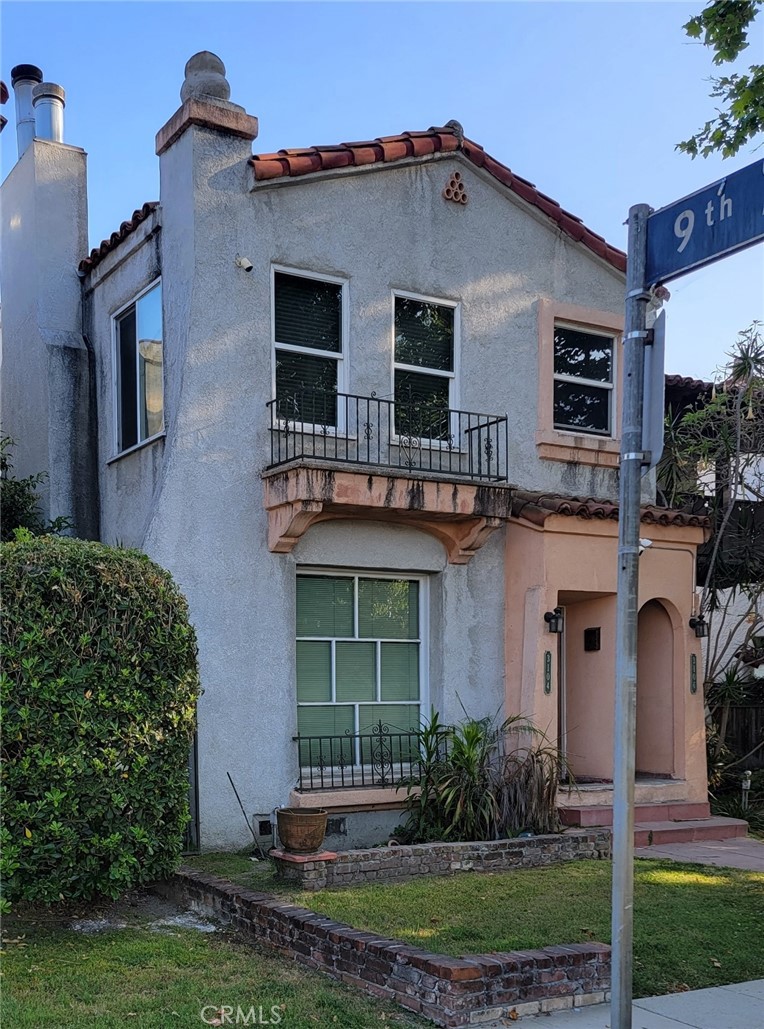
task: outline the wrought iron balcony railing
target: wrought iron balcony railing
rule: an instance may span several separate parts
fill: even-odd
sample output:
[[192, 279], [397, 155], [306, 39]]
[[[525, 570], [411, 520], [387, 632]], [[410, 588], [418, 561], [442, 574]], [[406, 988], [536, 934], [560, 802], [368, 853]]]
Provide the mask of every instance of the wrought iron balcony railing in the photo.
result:
[[[292, 737], [298, 745], [300, 771], [298, 785], [299, 791], [368, 787], [392, 787], [404, 777], [417, 775], [420, 764], [419, 735], [414, 729], [404, 731], [380, 722], [356, 733], [348, 731], [341, 735]], [[447, 748], [444, 742], [442, 757], [447, 757]]]
[[268, 403], [271, 435], [271, 468], [304, 457], [347, 463], [373, 465], [498, 482], [507, 481], [507, 417], [445, 408], [424, 399], [413, 398], [402, 404], [389, 399], [315, 390], [293, 391]]

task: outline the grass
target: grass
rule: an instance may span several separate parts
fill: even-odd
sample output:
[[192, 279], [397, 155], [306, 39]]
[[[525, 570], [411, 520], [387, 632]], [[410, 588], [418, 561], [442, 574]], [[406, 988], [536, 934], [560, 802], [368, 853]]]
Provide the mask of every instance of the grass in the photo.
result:
[[[343, 922], [437, 952], [452, 955], [542, 947], [549, 944], [594, 941], [610, 942], [611, 865], [603, 861], [583, 861], [547, 868], [498, 873], [467, 873], [445, 878], [424, 878], [401, 885], [378, 885], [305, 893], [277, 885], [277, 889], [291, 900]], [[764, 877], [761, 873], [651, 860], [635, 861], [634, 993], [643, 996], [719, 985], [764, 977], [764, 950], [761, 944], [761, 927], [764, 923]], [[207, 855], [193, 860], [197, 867], [223, 875], [250, 888], [272, 890], [273, 872], [236, 855]]]
[[252, 890], [278, 894], [286, 896], [298, 896], [302, 893], [279, 879], [275, 872], [275, 866], [272, 861], [253, 861], [249, 855], [244, 853], [222, 853], [183, 856], [183, 866], [224, 878]]
[[227, 931], [205, 934], [185, 928], [153, 932], [145, 918], [133, 917], [126, 928], [85, 936], [68, 928], [68, 919], [36, 911], [4, 918], [4, 983], [0, 1013], [3, 1026], [15, 1029], [39, 1029], [45, 1025], [59, 1029], [126, 1029], [197, 1029], [204, 1024], [200, 1012], [206, 1005], [205, 1018], [212, 1020], [222, 1005], [256, 1011], [249, 1024], [268, 1024], [274, 1007], [285, 1029], [314, 1029], [326, 1026], [348, 1029], [367, 1029], [371, 1026], [423, 1027], [425, 1023], [388, 1004], [371, 1000], [331, 980], [287, 960], [264, 953]]

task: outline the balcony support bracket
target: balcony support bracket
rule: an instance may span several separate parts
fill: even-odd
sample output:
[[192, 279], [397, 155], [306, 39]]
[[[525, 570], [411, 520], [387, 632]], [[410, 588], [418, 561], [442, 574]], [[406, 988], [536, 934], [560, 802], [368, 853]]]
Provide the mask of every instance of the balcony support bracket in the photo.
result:
[[417, 480], [405, 475], [371, 475], [364, 472], [310, 467], [298, 464], [286, 469], [271, 470], [264, 475], [266, 509], [268, 513], [268, 545], [272, 553], [290, 553], [312, 525], [329, 520], [372, 520], [403, 524], [432, 535], [443, 544], [449, 564], [466, 564], [488, 539], [509, 517], [511, 489], [507, 487]]

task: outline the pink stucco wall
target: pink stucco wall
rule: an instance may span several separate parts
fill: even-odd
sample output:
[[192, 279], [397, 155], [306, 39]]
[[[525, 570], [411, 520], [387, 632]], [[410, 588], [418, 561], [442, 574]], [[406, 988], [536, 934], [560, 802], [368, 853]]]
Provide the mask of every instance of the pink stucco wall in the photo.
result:
[[[506, 553], [506, 613], [507, 710], [530, 716], [554, 738], [558, 738], [561, 676], [557, 637], [547, 632], [542, 615], [560, 604], [566, 609], [565, 664], [566, 752], [577, 776], [607, 779], [612, 778], [617, 550], [617, 522], [551, 515], [541, 526], [515, 519], [508, 525]], [[643, 525], [642, 534], [653, 542], [640, 559], [639, 608], [654, 600], [641, 619], [640, 663], [642, 698], [638, 708], [638, 751], [640, 771], [671, 774], [678, 783], [682, 801], [704, 801], [707, 797], [702, 689], [690, 694], [690, 654], [700, 655], [700, 647], [687, 623], [692, 613], [695, 550], [704, 537], [702, 528]], [[601, 650], [592, 652], [584, 651], [583, 629], [600, 627]], [[552, 691], [544, 693], [544, 651], [552, 652]]]
[[672, 776], [675, 766], [674, 744], [673, 663], [674, 633], [670, 618], [665, 608], [658, 600], [650, 600], [639, 611], [638, 634], [636, 761], [636, 772]]

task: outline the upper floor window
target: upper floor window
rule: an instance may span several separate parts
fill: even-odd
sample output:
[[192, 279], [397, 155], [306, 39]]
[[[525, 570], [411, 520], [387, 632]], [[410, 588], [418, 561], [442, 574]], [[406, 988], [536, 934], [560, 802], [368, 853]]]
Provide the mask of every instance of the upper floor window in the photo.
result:
[[449, 423], [449, 409], [455, 406], [455, 370], [458, 309], [455, 305], [407, 295], [395, 295], [394, 326], [394, 367], [395, 429], [397, 434], [432, 439], [447, 439], [451, 431]]
[[608, 334], [556, 324], [554, 328], [554, 429], [607, 436], [613, 435], [614, 398], [614, 337]]
[[162, 432], [164, 427], [163, 412], [163, 345], [161, 284], [155, 284], [115, 317], [116, 420], [117, 450], [122, 452]]
[[326, 426], [337, 426], [337, 393], [342, 387], [342, 361], [344, 346], [343, 311], [343, 284], [337, 280], [276, 271], [274, 275], [275, 392], [279, 418]]

